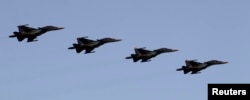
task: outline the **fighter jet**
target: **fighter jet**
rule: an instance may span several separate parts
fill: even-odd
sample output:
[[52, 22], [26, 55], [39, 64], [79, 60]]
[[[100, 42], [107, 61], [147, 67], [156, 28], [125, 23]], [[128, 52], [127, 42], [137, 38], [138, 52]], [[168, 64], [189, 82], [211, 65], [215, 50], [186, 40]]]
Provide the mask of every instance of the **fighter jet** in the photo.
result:
[[10, 35], [9, 38], [13, 38], [17, 37], [18, 41], [20, 42], [24, 40], [26, 38], [27, 38], [27, 42], [30, 42], [39, 41], [34, 39], [38, 38], [37, 37], [49, 31], [60, 30], [65, 28], [63, 27], [58, 27], [49, 25], [47, 26], [35, 28], [31, 27], [28, 27], [28, 24], [24, 24], [26, 25], [21, 25], [17, 26], [19, 31], [20, 32], [13, 32], [14, 35]]
[[74, 42], [73, 47], [69, 47], [68, 49], [75, 49], [77, 54], [78, 53], [79, 53], [83, 51], [84, 50], [85, 50], [85, 54], [92, 53], [96, 52], [92, 50], [94, 50], [94, 49], [104, 44], [108, 43], [121, 41], [121, 39], [116, 39], [108, 37], [107, 37], [100, 39], [93, 40], [89, 39], [87, 39], [88, 37], [86, 36], [84, 37], [78, 37], [77, 40], [78, 43], [77, 44], [75, 43]]
[[175, 69], [178, 71], [182, 71], [183, 69], [184, 74], [186, 74], [190, 72], [192, 73], [190, 74], [196, 74], [201, 73], [200, 71], [205, 69], [213, 65], [225, 64], [228, 63], [228, 62], [216, 60], [212, 60], [201, 63], [202, 62], [198, 62], [195, 60], [185, 60], [186, 66], [182, 66], [182, 68]]
[[125, 58], [128, 59], [133, 59], [133, 62], [137, 62], [137, 61], [141, 60], [141, 62], [147, 62], [151, 61], [150, 59], [157, 56], [158, 55], [163, 53], [174, 52], [179, 51], [175, 49], [163, 48], [161, 48], [150, 51], [152, 50], [149, 50], [145, 49], [145, 47], [141, 48], [136, 48], [134, 49], [135, 53], [136, 54], [132, 54], [129, 56]]

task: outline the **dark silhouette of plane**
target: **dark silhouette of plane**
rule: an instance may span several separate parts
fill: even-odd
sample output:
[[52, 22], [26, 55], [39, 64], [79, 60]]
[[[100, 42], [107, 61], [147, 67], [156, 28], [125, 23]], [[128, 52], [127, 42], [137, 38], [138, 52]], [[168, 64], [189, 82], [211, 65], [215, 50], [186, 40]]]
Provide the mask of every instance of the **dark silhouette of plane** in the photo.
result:
[[60, 27], [52, 26], [48, 25], [50, 26], [38, 27], [39, 28], [28, 27], [28, 24], [24, 24], [26, 25], [21, 25], [17, 26], [19, 31], [20, 32], [13, 32], [14, 35], [10, 35], [9, 38], [12, 38], [17, 37], [18, 41], [20, 42], [24, 40], [26, 38], [27, 38], [27, 42], [30, 42], [39, 41], [34, 39], [38, 38], [37, 37], [49, 31], [59, 30], [64, 29], [64, 27]]
[[73, 47], [69, 47], [68, 49], [75, 49], [77, 54], [78, 53], [79, 53], [83, 51], [84, 50], [85, 50], [85, 54], [89, 53], [93, 53], [96, 51], [93, 51], [94, 49], [104, 44], [108, 43], [121, 41], [121, 39], [116, 39], [107, 37], [105, 38], [95, 40], [87, 39], [88, 37], [86, 36], [84, 37], [78, 37], [77, 40], [78, 43], [77, 44], [75, 43], [74, 42]]
[[146, 50], [145, 47], [143, 48], [136, 48], [134, 49], [135, 53], [136, 54], [132, 54], [129, 56], [125, 58], [128, 59], [133, 59], [133, 62], [137, 62], [137, 61], [141, 60], [141, 62], [146, 62], [151, 61], [150, 59], [157, 56], [158, 55], [163, 53], [174, 52], [178, 51], [178, 50], [166, 48], [162, 48], [151, 51], [152, 50]]
[[178, 71], [182, 71], [183, 69], [184, 74], [186, 74], [190, 72], [192, 73], [190, 74], [196, 74], [201, 73], [200, 71], [205, 69], [213, 65], [224, 64], [228, 63], [228, 62], [216, 60], [212, 60], [201, 63], [202, 62], [198, 62], [195, 60], [185, 60], [186, 66], [182, 66], [182, 68], [175, 69]]

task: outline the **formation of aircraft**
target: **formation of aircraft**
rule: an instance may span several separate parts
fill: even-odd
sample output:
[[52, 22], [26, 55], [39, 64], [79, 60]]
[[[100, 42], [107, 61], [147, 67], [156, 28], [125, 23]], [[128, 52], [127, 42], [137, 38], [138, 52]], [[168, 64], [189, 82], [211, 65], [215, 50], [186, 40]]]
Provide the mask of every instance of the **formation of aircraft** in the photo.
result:
[[186, 66], [182, 66], [182, 68], [175, 69], [178, 71], [183, 71], [184, 74], [186, 74], [190, 72], [192, 73], [190, 74], [196, 74], [201, 73], [200, 71], [205, 69], [213, 65], [225, 64], [229, 62], [224, 61], [214, 60], [212, 60], [204, 62], [199, 62], [196, 60], [185, 60], [185, 62]]
[[[34, 39], [38, 38], [37, 37], [47, 32], [51, 31], [60, 30], [64, 29], [64, 27], [60, 27], [49, 25], [50, 26], [38, 27], [39, 28], [28, 27], [28, 24], [24, 24], [26, 25], [21, 25], [17, 26], [18, 28], [18, 32], [13, 32], [13, 35], [10, 35], [9, 38], [14, 38], [16, 37], [19, 42], [23, 41], [26, 37], [27, 38], [27, 42], [30, 42], [39, 41]], [[96, 52], [92, 50], [99, 47], [107, 43], [117, 42], [122, 41], [122, 39], [118, 39], [107, 37], [99, 39], [94, 40], [90, 39], [86, 39], [89, 38], [86, 36], [84, 37], [79, 37], [75, 39], [77, 39], [77, 43], [73, 43], [73, 45], [72, 47], [68, 47], [68, 49], [75, 49], [76, 53], [80, 53], [84, 50], [85, 50], [85, 54], [92, 53]], [[142, 47], [144, 48], [134, 48], [135, 54], [129, 54], [131, 55], [125, 58], [126, 59], [133, 59], [133, 62], [139, 62], [137, 61], [141, 60], [141, 62], [147, 62], [151, 61], [150, 59], [155, 57], [163, 53], [167, 53], [179, 51], [177, 49], [161, 48], [153, 50], [147, 50], [146, 47]], [[213, 60], [212, 60], [204, 62], [199, 62], [195, 60], [185, 60], [185, 64], [187, 65], [180, 67], [182, 68], [175, 69], [178, 71], [183, 71], [184, 74], [191, 72], [191, 74], [196, 74], [201, 73], [200, 71], [205, 69], [213, 65], [224, 64], [229, 63], [225, 61]]]
[[17, 26], [18, 28], [18, 32], [16, 32], [16, 31], [12, 33], [15, 35], [10, 35], [9, 38], [14, 38], [16, 37], [19, 42], [23, 41], [26, 37], [27, 38], [27, 42], [30, 42], [39, 41], [34, 39], [38, 38], [37, 37], [49, 31], [52, 31], [64, 29], [64, 27], [50, 26], [52, 25], [41, 27], [36, 28], [30, 27], [28, 27], [28, 24], [24, 24], [26, 25], [21, 25]]
[[77, 54], [78, 53], [79, 53], [83, 51], [84, 50], [85, 50], [85, 54], [89, 53], [93, 53], [96, 51], [93, 51], [94, 49], [104, 44], [108, 43], [121, 41], [121, 39], [117, 39], [108, 37], [100, 39], [95, 40], [87, 39], [87, 36], [83, 37], [78, 37], [77, 39], [77, 43], [75, 43], [74, 42], [73, 47], [69, 47], [68, 49], [75, 49]]
[[159, 55], [159, 54], [171, 52], [175, 52], [179, 50], [166, 48], [161, 48], [153, 50], [149, 50], [145, 49], [145, 47], [143, 48], [136, 48], [134, 49], [135, 53], [136, 54], [132, 54], [129, 56], [125, 58], [128, 59], [133, 59], [133, 62], [137, 62], [137, 61], [141, 60], [141, 62], [146, 62], [151, 61], [150, 59]]

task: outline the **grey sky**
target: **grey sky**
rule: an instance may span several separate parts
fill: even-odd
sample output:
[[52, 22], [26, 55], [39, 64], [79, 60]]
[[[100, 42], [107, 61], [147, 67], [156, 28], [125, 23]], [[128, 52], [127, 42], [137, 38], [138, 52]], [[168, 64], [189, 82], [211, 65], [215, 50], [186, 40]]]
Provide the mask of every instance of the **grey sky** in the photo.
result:
[[[41, 1], [27, 0], [0, 0], [0, 7], [1, 16], [0, 21], [1, 30], [0, 41], [1, 48], [0, 61], [1, 65], [0, 70], [0, 99], [3, 100], [181, 100], [185, 99], [194, 100], [207, 100], [207, 83], [249, 83], [249, 61], [250, 57], [249, 53], [250, 49], [249, 45], [250, 21], [250, 0], [67, 0], [45, 0]], [[28, 24], [32, 27], [39, 27], [47, 25], [65, 26], [64, 30], [49, 32], [39, 37], [37, 42], [30, 43], [20, 42], [13, 38], [7, 38], [13, 31], [17, 31], [17, 25]], [[95, 49], [96, 53], [88, 54], [81, 53], [77, 55], [74, 50], [66, 49], [76, 42], [75, 38], [80, 36], [87, 36], [91, 39], [96, 39], [106, 37], [111, 37], [124, 39], [120, 42], [107, 44]], [[196, 75], [185, 75], [181, 72], [175, 70], [183, 65], [185, 59], [197, 59], [201, 62], [214, 59], [228, 61], [228, 64], [211, 67]], [[153, 58], [151, 62], [141, 63], [134, 63], [130, 60], [124, 58], [134, 52], [134, 47], [146, 47], [151, 50], [163, 47], [178, 49], [178, 52], [163, 54]]]

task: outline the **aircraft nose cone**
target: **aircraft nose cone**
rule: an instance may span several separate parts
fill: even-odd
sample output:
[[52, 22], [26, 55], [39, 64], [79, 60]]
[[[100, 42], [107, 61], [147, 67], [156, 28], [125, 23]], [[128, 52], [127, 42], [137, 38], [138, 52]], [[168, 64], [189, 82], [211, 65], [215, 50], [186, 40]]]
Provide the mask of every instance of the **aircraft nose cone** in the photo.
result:
[[57, 29], [60, 29], [58, 30], [63, 29], [64, 29], [64, 27], [57, 27]]
[[227, 61], [221, 63], [224, 64], [228, 63], [230, 62], [225, 62]]
[[171, 50], [174, 52], [178, 51], [180, 50], [175, 49]]
[[122, 39], [115, 39], [115, 41], [122, 41]]

